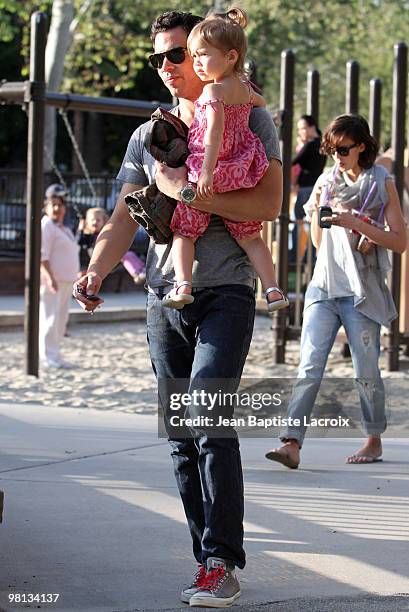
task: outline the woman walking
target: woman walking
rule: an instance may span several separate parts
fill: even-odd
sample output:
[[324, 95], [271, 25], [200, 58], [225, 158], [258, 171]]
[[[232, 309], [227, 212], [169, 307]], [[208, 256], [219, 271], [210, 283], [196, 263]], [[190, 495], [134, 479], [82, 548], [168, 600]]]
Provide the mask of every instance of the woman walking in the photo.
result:
[[[355, 115], [341, 115], [325, 129], [321, 151], [333, 157], [335, 165], [320, 176], [304, 209], [311, 222], [311, 236], [318, 253], [314, 274], [306, 292], [301, 341], [298, 380], [294, 388], [288, 410], [288, 416], [308, 423], [318, 393], [328, 357], [339, 329], [343, 325], [350, 345], [362, 412], [362, 424], [366, 438], [363, 446], [347, 459], [348, 463], [372, 463], [382, 459], [381, 435], [386, 428], [384, 386], [379, 372], [380, 336], [381, 325], [388, 325], [398, 315], [385, 279], [390, 266], [387, 249], [401, 254], [406, 249], [406, 228], [394, 182], [384, 167], [374, 165], [379, 146], [370, 134], [368, 124], [363, 117]], [[306, 426], [290, 426], [279, 436], [284, 445], [267, 453], [266, 457], [290, 468], [298, 467]], [[323, 230], [319, 225], [319, 208], [324, 205], [332, 206], [332, 215], [324, 218], [331, 226]], [[384, 220], [389, 228], [385, 229]]]

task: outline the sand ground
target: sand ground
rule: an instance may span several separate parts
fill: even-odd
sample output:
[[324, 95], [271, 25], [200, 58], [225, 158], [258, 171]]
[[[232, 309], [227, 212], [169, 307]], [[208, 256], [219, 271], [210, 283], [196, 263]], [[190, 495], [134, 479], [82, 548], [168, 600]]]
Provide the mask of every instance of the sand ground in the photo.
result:
[[[154, 413], [156, 409], [156, 384], [150, 363], [146, 338], [146, 325], [144, 321], [108, 323], [89, 323], [69, 326], [69, 336], [64, 338], [62, 353], [65, 360], [71, 364], [71, 368], [60, 370], [41, 370], [39, 379], [24, 374], [24, 336], [22, 331], [2, 330], [0, 337], [0, 396], [2, 402], [31, 403], [53, 406], [93, 408], [131, 413]], [[297, 373], [299, 342], [289, 341], [286, 348], [286, 364], [274, 365], [272, 361], [272, 341], [271, 320], [264, 316], [257, 316], [250, 350], [243, 374], [244, 378], [295, 377]], [[329, 359], [326, 376], [340, 378], [353, 378], [352, 361], [341, 357], [341, 345], [336, 343]], [[384, 377], [398, 379], [394, 381], [400, 389], [409, 379], [409, 360], [403, 358], [401, 371], [396, 373], [385, 372], [385, 353], [380, 360]]]

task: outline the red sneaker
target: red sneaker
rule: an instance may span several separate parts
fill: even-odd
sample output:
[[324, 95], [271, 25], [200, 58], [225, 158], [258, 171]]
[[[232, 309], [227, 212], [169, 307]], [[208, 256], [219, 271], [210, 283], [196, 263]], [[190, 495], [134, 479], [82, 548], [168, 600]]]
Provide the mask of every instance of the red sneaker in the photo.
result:
[[204, 565], [198, 563], [198, 569], [194, 576], [193, 582], [188, 586], [182, 589], [181, 594], [181, 601], [184, 603], [189, 603], [190, 599], [194, 594], [200, 590], [206, 577], [206, 569]]

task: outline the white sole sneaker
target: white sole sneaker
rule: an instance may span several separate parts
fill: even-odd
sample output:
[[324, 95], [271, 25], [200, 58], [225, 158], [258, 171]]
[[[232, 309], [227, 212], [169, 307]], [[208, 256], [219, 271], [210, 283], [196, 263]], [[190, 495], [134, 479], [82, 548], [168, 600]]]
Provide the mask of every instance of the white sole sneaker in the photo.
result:
[[[181, 602], [188, 604], [190, 603], [190, 601], [191, 597], [196, 593], [192, 593], [189, 595], [187, 594], [182, 591], [180, 598]], [[196, 590], [195, 592], [197, 592]]]
[[223, 608], [228, 607], [232, 605], [241, 595], [240, 589], [239, 591], [229, 598], [220, 598], [209, 596], [199, 596], [195, 595], [190, 599], [189, 604], [192, 607], [200, 607]]

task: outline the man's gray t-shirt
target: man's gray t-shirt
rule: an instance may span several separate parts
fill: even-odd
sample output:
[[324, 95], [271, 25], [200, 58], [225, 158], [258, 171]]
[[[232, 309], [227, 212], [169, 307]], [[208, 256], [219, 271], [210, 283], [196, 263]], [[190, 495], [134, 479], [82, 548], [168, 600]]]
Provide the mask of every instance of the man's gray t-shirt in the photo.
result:
[[[195, 258], [193, 268], [193, 287], [212, 287], [228, 284], [240, 284], [252, 286], [255, 278], [254, 270], [246, 254], [228, 232], [221, 217], [213, 214], [206, 232], [195, 243]], [[117, 179], [123, 183], [129, 183], [144, 186], [154, 182], [155, 160], [144, 147], [145, 137], [150, 121], [135, 130], [129, 142]], [[172, 244], [158, 245], [151, 240], [148, 252], [146, 266], [147, 284], [152, 288], [173, 285], [174, 277], [171, 249]], [[259, 137], [265, 148], [267, 158], [281, 160], [278, 136], [270, 114], [265, 108], [254, 108], [251, 113], [249, 125], [253, 132]]]

